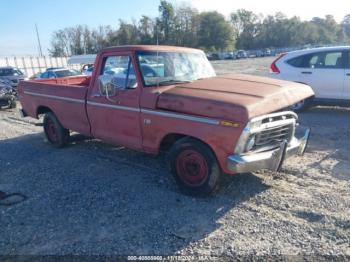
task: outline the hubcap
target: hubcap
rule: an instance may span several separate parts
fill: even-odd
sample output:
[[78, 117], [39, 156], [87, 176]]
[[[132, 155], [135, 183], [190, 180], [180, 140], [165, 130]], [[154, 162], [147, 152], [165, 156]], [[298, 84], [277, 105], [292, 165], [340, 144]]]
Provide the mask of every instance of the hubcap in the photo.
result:
[[208, 175], [208, 168], [207, 163], [203, 155], [198, 152], [194, 150], [185, 150], [179, 154], [177, 158], [176, 165], [177, 172], [182, 181], [187, 185], [195, 187], [202, 185], [205, 181]]

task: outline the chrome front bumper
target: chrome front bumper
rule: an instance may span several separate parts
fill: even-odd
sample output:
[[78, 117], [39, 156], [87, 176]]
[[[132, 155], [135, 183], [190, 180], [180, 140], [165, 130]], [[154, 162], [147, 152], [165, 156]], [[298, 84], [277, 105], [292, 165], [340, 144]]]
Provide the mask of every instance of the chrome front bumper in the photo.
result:
[[288, 145], [286, 141], [281, 143], [279, 147], [273, 150], [263, 152], [246, 154], [244, 155], [232, 155], [227, 158], [227, 165], [228, 169], [236, 173], [243, 173], [252, 172], [260, 170], [266, 169], [274, 171], [278, 171], [281, 167], [285, 158], [287, 158], [293, 155], [303, 155], [306, 149], [308, 142], [310, 134], [310, 129], [306, 129], [304, 135], [299, 139], [294, 137]]

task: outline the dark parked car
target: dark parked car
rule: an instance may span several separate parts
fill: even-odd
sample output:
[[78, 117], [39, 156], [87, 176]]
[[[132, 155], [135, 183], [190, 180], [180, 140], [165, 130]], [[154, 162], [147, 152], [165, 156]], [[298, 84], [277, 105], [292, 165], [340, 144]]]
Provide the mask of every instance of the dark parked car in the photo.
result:
[[212, 53], [207, 55], [208, 60], [212, 61], [215, 60], [220, 60], [220, 58], [218, 54], [216, 53]]
[[224, 55], [224, 59], [227, 60], [231, 60], [236, 59], [236, 54], [233, 52], [226, 52]]
[[66, 77], [77, 76], [82, 75], [82, 73], [76, 70], [69, 69], [65, 68], [51, 68], [47, 70], [39, 75], [36, 76], [32, 79], [50, 79]]
[[264, 51], [264, 56], [271, 56], [272, 54], [271, 50], [267, 48], [265, 49], [264, 49], [263, 53]]
[[13, 88], [17, 88], [19, 82], [26, 79], [26, 77], [18, 68], [10, 67], [0, 67], [0, 80], [6, 80], [10, 82], [10, 84]]
[[4, 106], [6, 106], [10, 108], [15, 108], [16, 106], [16, 92], [9, 81], [7, 80], [1, 80], [0, 78], [0, 108]]
[[237, 59], [249, 58], [248, 57], [248, 56], [247, 52], [243, 50], [238, 50], [240, 51], [237, 51], [236, 55]]

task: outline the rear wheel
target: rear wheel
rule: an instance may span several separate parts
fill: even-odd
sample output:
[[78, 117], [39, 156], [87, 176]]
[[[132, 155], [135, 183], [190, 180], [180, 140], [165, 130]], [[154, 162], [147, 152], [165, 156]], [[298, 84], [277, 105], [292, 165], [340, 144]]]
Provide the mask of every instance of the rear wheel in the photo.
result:
[[67, 144], [68, 143], [70, 134], [69, 135], [69, 130], [63, 127], [57, 118], [52, 112], [49, 112], [45, 114], [43, 125], [44, 127], [44, 131], [47, 138], [50, 143], [57, 148], [61, 148]]
[[215, 156], [209, 147], [203, 143], [194, 139], [188, 138], [183, 138], [175, 143], [171, 149], [169, 155], [171, 172], [175, 179], [181, 191], [186, 194], [198, 196], [204, 196], [213, 193], [218, 187], [221, 176], [221, 171]]

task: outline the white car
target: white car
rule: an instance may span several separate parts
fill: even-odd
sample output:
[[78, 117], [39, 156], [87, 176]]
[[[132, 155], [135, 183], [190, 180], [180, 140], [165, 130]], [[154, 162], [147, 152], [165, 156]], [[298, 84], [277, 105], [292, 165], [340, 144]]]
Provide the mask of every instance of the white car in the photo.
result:
[[309, 85], [313, 89], [315, 96], [307, 100], [301, 101], [291, 107], [296, 111], [302, 111], [312, 104], [341, 105], [350, 106], [350, 46], [340, 46], [338, 47], [326, 47], [303, 50], [295, 51], [280, 55], [271, 65], [271, 72], [274, 78], [302, 83]]

